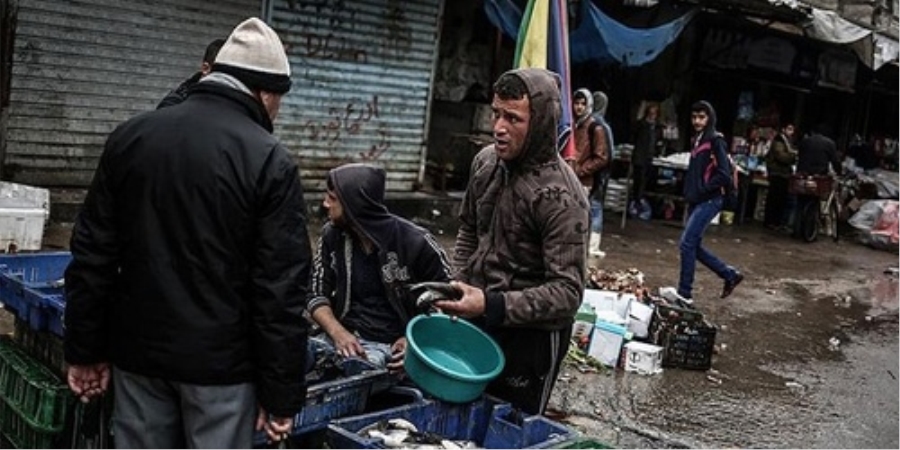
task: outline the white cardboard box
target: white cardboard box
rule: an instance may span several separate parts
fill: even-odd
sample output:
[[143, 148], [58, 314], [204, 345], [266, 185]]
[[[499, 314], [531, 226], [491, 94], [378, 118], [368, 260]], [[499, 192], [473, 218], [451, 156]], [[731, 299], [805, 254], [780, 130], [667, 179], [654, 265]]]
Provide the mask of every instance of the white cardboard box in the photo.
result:
[[614, 311], [619, 318], [628, 319], [630, 306], [636, 298], [633, 294], [593, 289], [585, 289], [583, 302], [591, 305], [598, 314], [602, 311]]
[[628, 321], [627, 322], [628, 330], [632, 332], [636, 338], [642, 339], [647, 337], [649, 333], [649, 329], [653, 314], [654, 307], [635, 300], [630, 306]]
[[662, 372], [662, 347], [637, 341], [633, 341], [625, 344], [625, 356], [624, 367], [625, 371], [634, 372], [645, 375], [651, 375]]
[[594, 327], [590, 344], [588, 350], [588, 354], [605, 365], [612, 367], [617, 367], [623, 344], [626, 338], [620, 330], [625, 330], [625, 320], [620, 320], [613, 322], [599, 318]]

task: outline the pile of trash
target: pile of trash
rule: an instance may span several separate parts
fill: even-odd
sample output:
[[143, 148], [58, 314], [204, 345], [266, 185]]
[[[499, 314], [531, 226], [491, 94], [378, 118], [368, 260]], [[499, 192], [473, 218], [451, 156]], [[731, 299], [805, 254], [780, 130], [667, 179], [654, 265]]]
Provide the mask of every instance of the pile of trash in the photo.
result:
[[644, 274], [636, 268], [612, 271], [589, 268], [589, 277], [582, 304], [576, 316], [572, 336], [572, 345], [566, 359], [583, 373], [617, 368], [649, 375], [659, 373], [666, 367], [705, 370], [709, 369], [715, 346], [716, 326], [705, 320], [703, 313], [690, 305], [679, 302], [677, 296], [666, 295], [672, 288], [661, 288], [655, 292], [644, 285]]

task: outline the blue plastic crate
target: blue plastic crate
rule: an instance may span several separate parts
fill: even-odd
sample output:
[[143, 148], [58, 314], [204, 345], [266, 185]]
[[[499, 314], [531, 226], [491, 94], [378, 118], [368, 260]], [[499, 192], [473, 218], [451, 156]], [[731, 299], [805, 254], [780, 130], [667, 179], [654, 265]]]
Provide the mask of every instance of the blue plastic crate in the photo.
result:
[[62, 337], [62, 315], [64, 307], [64, 293], [63, 280], [65, 270], [71, 260], [71, 252], [51, 252], [24, 254], [0, 255], [0, 301], [19, 318], [28, 323], [31, 328], [40, 331], [49, 330]]
[[[344, 360], [342, 364], [344, 376], [335, 380], [311, 385], [308, 389], [305, 403], [301, 412], [295, 416], [291, 436], [299, 436], [312, 431], [325, 429], [331, 420], [338, 418], [361, 413], [365, 410], [369, 396], [377, 389], [389, 386], [389, 375], [386, 369], [380, 369], [364, 360], [352, 358]], [[258, 431], [254, 437], [254, 445], [263, 445], [266, 440], [265, 434]]]
[[439, 401], [427, 401], [421, 404], [400, 407], [333, 421], [328, 427], [328, 441], [330, 448], [385, 448], [381, 440], [357, 435], [361, 429], [379, 421], [400, 418], [410, 421], [422, 432], [435, 433], [447, 439], [473, 441], [481, 448], [552, 448], [577, 437], [578, 433], [563, 425], [541, 416], [526, 415], [513, 409], [511, 405], [489, 396], [484, 396], [479, 400], [466, 404], [452, 404]]

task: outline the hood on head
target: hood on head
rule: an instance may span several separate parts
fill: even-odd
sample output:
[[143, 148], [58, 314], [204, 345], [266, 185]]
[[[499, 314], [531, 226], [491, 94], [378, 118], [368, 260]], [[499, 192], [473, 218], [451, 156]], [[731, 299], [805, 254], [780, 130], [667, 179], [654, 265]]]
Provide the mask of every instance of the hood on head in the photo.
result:
[[697, 111], [702, 111], [706, 113], [708, 117], [707, 125], [702, 132], [703, 139], [711, 139], [716, 133], [716, 128], [717, 116], [714, 108], [708, 101], [702, 100], [693, 104], [691, 110], [692, 112]]
[[608, 102], [608, 97], [604, 92], [600, 91], [593, 92], [593, 104], [592, 108], [594, 112], [604, 116], [607, 110]]
[[333, 187], [342, 206], [347, 222], [356, 226], [359, 231], [364, 232], [369, 229], [371, 224], [390, 216], [384, 202], [386, 179], [386, 172], [382, 168], [370, 164], [358, 163], [352, 163], [340, 166], [331, 170], [328, 175], [330, 183]]
[[576, 118], [576, 124], [579, 125], [585, 120], [593, 114], [594, 110], [594, 101], [593, 97], [591, 93], [587, 88], [581, 88], [576, 90], [572, 98], [573, 98], [573, 104], [575, 97], [579, 95], [586, 99], [586, 107], [583, 113]]
[[558, 126], [562, 112], [560, 96], [560, 80], [557, 74], [546, 69], [532, 68], [510, 70], [506, 73], [520, 78], [526, 86], [530, 103], [530, 122], [529, 129], [520, 158], [514, 165], [531, 166], [544, 163], [556, 157], [557, 153]]

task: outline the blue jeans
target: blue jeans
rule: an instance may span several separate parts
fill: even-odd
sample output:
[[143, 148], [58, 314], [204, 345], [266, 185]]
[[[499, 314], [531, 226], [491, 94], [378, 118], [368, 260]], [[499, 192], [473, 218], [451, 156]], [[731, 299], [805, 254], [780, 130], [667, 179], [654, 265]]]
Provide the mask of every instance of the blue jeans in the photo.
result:
[[705, 231], [712, 220], [722, 209], [723, 200], [721, 196], [710, 200], [691, 206], [688, 218], [680, 240], [680, 253], [681, 265], [679, 282], [677, 291], [682, 297], [691, 298], [696, 264], [698, 260], [724, 280], [729, 280], [736, 276], [736, 271], [707, 250], [702, 245], [702, 238]]
[[602, 234], [603, 226], [603, 205], [601, 201], [592, 197], [590, 200], [590, 231], [593, 232]]

